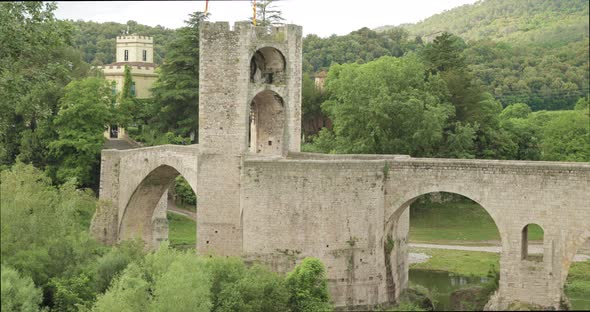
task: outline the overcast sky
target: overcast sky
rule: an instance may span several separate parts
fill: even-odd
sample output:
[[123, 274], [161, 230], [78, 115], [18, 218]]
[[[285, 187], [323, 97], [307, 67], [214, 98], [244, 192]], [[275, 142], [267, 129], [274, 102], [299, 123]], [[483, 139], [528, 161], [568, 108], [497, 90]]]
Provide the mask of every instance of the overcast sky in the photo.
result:
[[[324, 37], [334, 34], [344, 35], [363, 27], [375, 28], [386, 25], [398, 25], [404, 23], [415, 23], [437, 13], [465, 4], [477, 2], [474, 0], [319, 0], [283, 0], [277, 2], [277, 7], [282, 10], [287, 23], [302, 25], [304, 35], [312, 33]], [[153, 26], [159, 25], [169, 28], [178, 28], [184, 26], [184, 20], [188, 19], [188, 14], [197, 11], [203, 11], [205, 7], [205, 1], [123, 1], [119, 2], [58, 2], [58, 8], [55, 13], [57, 18], [101, 22], [111, 21], [125, 24], [128, 20], [133, 20], [141, 24]], [[213, 1], [209, 0], [209, 11], [211, 15], [210, 21], [229, 21], [232, 25], [234, 21], [245, 20], [252, 15], [251, 1]]]

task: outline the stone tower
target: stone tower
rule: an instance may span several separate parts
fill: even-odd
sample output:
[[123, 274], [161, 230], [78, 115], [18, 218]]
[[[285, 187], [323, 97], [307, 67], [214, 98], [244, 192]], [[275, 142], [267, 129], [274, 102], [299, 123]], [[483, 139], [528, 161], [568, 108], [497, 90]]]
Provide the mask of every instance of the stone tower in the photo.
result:
[[[102, 70], [106, 80], [114, 82], [115, 92], [118, 93], [122, 91], [124, 82], [124, 76], [125, 66], [129, 67], [131, 72], [133, 83], [132, 92], [136, 98], [148, 98], [152, 96], [150, 90], [158, 76], [155, 71], [156, 66], [153, 59], [153, 37], [141, 36], [134, 34], [132, 35], [124, 35], [116, 37], [116, 62], [111, 64], [101, 66], [97, 67]], [[121, 128], [116, 125], [109, 125], [104, 134], [105, 137], [111, 139], [120, 139], [126, 136], [125, 129]]]
[[153, 37], [141, 36], [134, 34], [132, 35], [126, 35], [118, 36], [116, 42], [116, 62], [131, 62], [154, 63], [153, 58]]
[[200, 26], [200, 43], [199, 144], [202, 153], [201, 158], [209, 161], [199, 163], [199, 181], [208, 181], [207, 185], [198, 185], [199, 206], [197, 220], [210, 220], [207, 224], [197, 223], [198, 249], [205, 252], [209, 250], [223, 254], [240, 254], [242, 246], [240, 199], [240, 172], [242, 157], [260, 156], [265, 157], [283, 157], [289, 152], [296, 152], [300, 150], [302, 31], [301, 26], [289, 25], [278, 27], [257, 27], [248, 22], [236, 22], [233, 31], [227, 22], [205, 23]]
[[293, 25], [269, 28], [252, 26], [249, 22], [237, 22], [234, 30], [230, 30], [227, 22], [205, 23], [201, 26], [200, 51], [200, 65], [199, 144], [222, 153], [242, 154], [247, 151], [267, 155], [284, 155], [289, 151], [300, 151], [301, 87], [301, 27]]
[[135, 88], [135, 96], [138, 98], [147, 98], [151, 97], [150, 89], [157, 78], [155, 71], [156, 66], [153, 59], [153, 37], [135, 35], [128, 35], [118, 36], [116, 40], [116, 62], [111, 64], [100, 66], [105, 75], [105, 79], [111, 81], [115, 81], [117, 93], [121, 91], [123, 87], [125, 65], [130, 68]]

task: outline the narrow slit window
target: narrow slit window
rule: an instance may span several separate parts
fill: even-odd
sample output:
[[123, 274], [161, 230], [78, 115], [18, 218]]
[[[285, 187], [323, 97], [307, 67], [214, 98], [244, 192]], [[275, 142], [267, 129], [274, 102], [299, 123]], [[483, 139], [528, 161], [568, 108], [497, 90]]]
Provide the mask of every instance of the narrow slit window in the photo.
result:
[[143, 50], [143, 54], [142, 58], [143, 56], [143, 61], [146, 62], [147, 60], [147, 51], [145, 50]]
[[129, 52], [128, 50], [124, 50], [124, 61], [128, 61], [129, 59]]

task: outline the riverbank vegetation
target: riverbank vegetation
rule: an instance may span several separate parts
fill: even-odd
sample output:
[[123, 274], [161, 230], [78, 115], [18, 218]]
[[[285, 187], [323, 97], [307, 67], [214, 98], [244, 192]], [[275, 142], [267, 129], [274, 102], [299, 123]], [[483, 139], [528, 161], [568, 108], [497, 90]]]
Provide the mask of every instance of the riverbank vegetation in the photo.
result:
[[[69, 181], [58, 187], [52, 185], [51, 179], [38, 169], [19, 162], [10, 169], [1, 171], [1, 210], [2, 311], [38, 311], [44, 309], [52, 311], [166, 311], [275, 311], [313, 311], [330, 309], [325, 267], [318, 259], [307, 258], [291, 272], [286, 275], [279, 275], [260, 265], [247, 266], [241, 259], [196, 256], [193, 249], [183, 251], [172, 248], [165, 242], [156, 253], [144, 251], [142, 242], [128, 241], [113, 247], [105, 246], [94, 240], [88, 231], [91, 218], [98, 203], [91, 192], [77, 190], [74, 183]], [[192, 227], [182, 228], [173, 223], [171, 235], [181, 241], [196, 233], [192, 220]]]

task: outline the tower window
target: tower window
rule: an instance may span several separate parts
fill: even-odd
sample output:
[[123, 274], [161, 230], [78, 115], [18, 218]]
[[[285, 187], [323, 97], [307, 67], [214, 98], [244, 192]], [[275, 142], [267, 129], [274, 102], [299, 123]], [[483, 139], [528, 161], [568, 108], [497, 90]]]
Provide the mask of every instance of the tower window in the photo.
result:
[[124, 50], [124, 61], [128, 61], [129, 59], [129, 52], [128, 50]]
[[132, 82], [131, 89], [131, 94], [132, 96], [136, 96], [136, 91], [135, 82]]
[[147, 51], [145, 50], [143, 50], [143, 60], [144, 62], [147, 61]]

